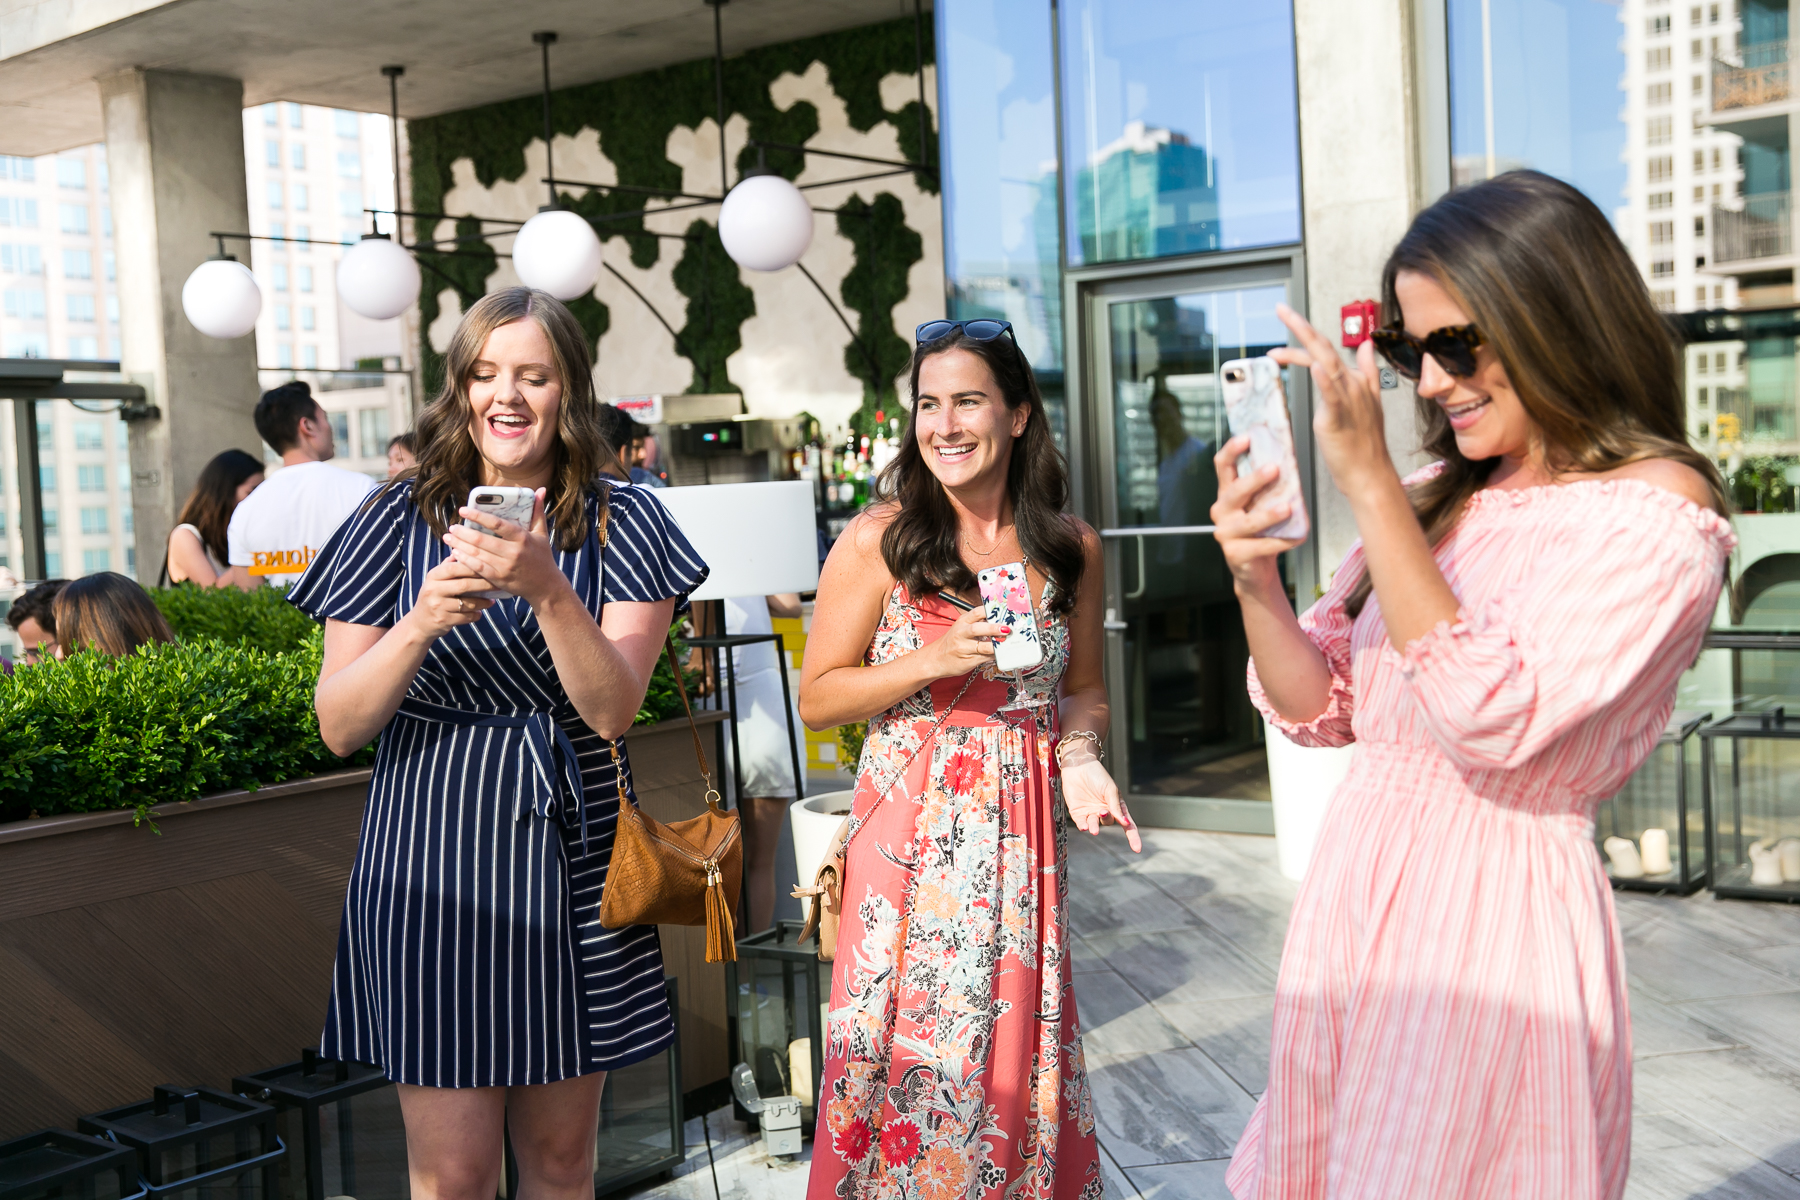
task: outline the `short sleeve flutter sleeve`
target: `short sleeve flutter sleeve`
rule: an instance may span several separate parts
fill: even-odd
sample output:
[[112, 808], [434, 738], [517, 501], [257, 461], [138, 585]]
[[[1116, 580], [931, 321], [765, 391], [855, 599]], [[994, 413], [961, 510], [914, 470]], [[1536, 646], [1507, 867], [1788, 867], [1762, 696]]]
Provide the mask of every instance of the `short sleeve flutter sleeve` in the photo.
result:
[[1299, 618], [1301, 628], [1322, 654], [1331, 676], [1326, 708], [1311, 720], [1301, 722], [1291, 721], [1276, 712], [1265, 694], [1252, 659], [1246, 677], [1251, 701], [1274, 728], [1298, 745], [1310, 747], [1339, 747], [1351, 744], [1355, 739], [1352, 729], [1353, 709], [1351, 631], [1353, 620], [1346, 608], [1349, 597], [1364, 573], [1363, 555], [1359, 542], [1339, 567], [1327, 592]]
[[609, 514], [605, 551], [604, 602], [655, 602], [675, 597], [678, 611], [685, 609], [688, 595], [706, 579], [710, 570], [675, 521], [649, 489], [632, 486], [612, 486], [608, 498]]
[[288, 600], [317, 621], [332, 619], [360, 625], [387, 627], [394, 625], [403, 572], [407, 526], [413, 518], [410, 481], [403, 481], [375, 495], [343, 522], [289, 592]]

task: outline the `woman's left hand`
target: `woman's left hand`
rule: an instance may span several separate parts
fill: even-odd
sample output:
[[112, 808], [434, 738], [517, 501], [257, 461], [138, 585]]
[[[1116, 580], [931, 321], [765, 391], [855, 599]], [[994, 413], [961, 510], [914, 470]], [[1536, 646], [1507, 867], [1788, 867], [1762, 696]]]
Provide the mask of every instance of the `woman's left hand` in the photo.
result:
[[1337, 485], [1347, 496], [1354, 496], [1384, 474], [1396, 474], [1385, 440], [1385, 420], [1373, 343], [1366, 340], [1358, 350], [1356, 369], [1347, 367], [1331, 343], [1302, 316], [1285, 305], [1277, 305], [1277, 314], [1304, 348], [1274, 348], [1269, 356], [1282, 365], [1310, 368], [1318, 399], [1313, 422], [1316, 443]]
[[1124, 828], [1133, 852], [1142, 852], [1142, 843], [1140, 834], [1122, 800], [1116, 784], [1097, 758], [1090, 755], [1084, 759], [1063, 764], [1061, 771], [1062, 790], [1064, 801], [1075, 824], [1091, 834], [1097, 835], [1103, 825], [1116, 823]]
[[537, 608], [556, 593], [569, 588], [569, 581], [558, 567], [550, 545], [545, 514], [545, 488], [537, 491], [529, 529], [468, 506], [458, 510], [463, 523], [449, 527], [444, 539], [458, 561], [468, 565], [498, 589], [520, 597]]

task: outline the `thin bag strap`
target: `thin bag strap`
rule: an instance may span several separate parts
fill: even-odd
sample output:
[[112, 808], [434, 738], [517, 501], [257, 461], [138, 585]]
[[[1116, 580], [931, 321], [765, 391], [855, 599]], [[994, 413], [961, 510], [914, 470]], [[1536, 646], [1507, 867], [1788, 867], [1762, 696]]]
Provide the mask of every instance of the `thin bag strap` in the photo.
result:
[[706, 802], [709, 808], [722, 814], [721, 796], [714, 786], [712, 774], [693, 715], [682, 672], [676, 657], [671, 634], [665, 633], [665, 651], [689, 727], [700, 772], [706, 785]]

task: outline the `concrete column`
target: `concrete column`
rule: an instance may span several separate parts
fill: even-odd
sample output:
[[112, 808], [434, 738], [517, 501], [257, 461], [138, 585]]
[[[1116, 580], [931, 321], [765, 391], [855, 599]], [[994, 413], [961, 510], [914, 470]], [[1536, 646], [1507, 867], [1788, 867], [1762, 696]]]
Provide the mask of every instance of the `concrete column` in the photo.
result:
[[[209, 230], [248, 232], [241, 81], [232, 79], [156, 70], [129, 69], [100, 79], [114, 223], [118, 290], [121, 304], [122, 371], [145, 387], [162, 417], [133, 424], [130, 445], [137, 573], [148, 586], [161, 568], [176, 509], [191, 489], [201, 469], [217, 453], [233, 447], [262, 457], [251, 415], [258, 397], [254, 334], [226, 342], [204, 336], [188, 322], [181, 308], [181, 289], [192, 270], [217, 251]], [[249, 263], [248, 243], [227, 243], [226, 251]]]
[[[1378, 296], [1381, 268], [1417, 210], [1448, 188], [1449, 179], [1447, 68], [1443, 6], [1422, 0], [1295, 0], [1295, 19], [1308, 305], [1314, 325], [1338, 344], [1338, 312], [1346, 302]], [[1354, 522], [1321, 457], [1315, 455], [1319, 580], [1326, 583], [1356, 537]], [[1420, 464], [1411, 388], [1403, 383], [1383, 393], [1390, 450], [1403, 472]]]

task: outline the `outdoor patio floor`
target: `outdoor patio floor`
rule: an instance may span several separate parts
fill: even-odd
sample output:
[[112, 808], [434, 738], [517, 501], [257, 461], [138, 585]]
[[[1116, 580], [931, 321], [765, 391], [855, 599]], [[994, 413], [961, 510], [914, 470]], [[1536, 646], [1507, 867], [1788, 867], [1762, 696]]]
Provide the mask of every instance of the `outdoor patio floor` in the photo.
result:
[[[1121, 1200], [1223, 1200], [1228, 1157], [1265, 1082], [1274, 981], [1295, 886], [1277, 872], [1273, 838], [1150, 829], [1142, 857], [1131, 855], [1122, 835], [1072, 836], [1070, 892], [1077, 994], [1110, 1195]], [[1616, 896], [1627, 954], [1635, 1037], [1635, 1120], [1629, 1200], [1800, 1200], [1800, 906], [1716, 900], [1704, 892], [1682, 900], [1623, 891]], [[798, 1200], [805, 1190], [805, 1163], [773, 1163], [726, 1108], [709, 1118], [721, 1195], [729, 1200]], [[698, 1119], [689, 1122], [689, 1159], [680, 1176], [640, 1195], [701, 1200], [715, 1194]]]

